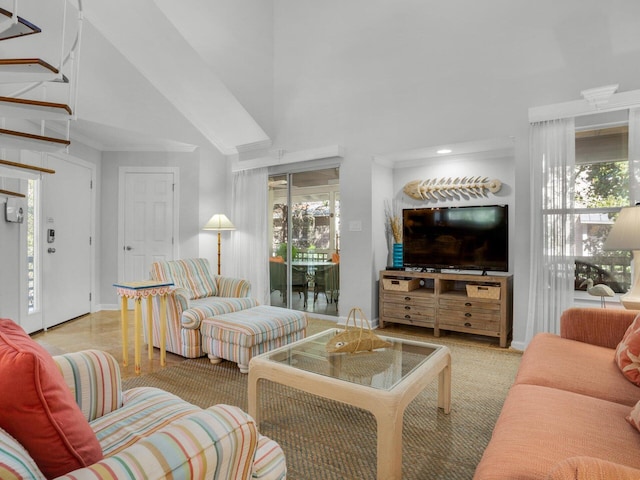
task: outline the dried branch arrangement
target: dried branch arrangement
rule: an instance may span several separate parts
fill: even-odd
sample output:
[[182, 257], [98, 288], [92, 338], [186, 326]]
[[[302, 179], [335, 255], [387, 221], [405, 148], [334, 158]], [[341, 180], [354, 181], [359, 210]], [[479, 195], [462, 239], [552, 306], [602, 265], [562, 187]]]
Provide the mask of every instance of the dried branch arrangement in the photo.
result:
[[390, 234], [393, 238], [394, 243], [402, 243], [402, 219], [401, 215], [397, 210], [397, 208], [395, 208], [386, 201], [385, 204], [385, 216], [387, 220], [386, 226], [387, 234]]
[[464, 197], [474, 197], [487, 196], [487, 192], [496, 193], [501, 189], [502, 183], [496, 179], [490, 180], [486, 177], [479, 177], [438, 178], [423, 180], [415, 180], [407, 183], [403, 189], [404, 193], [412, 198], [419, 200], [443, 200]]

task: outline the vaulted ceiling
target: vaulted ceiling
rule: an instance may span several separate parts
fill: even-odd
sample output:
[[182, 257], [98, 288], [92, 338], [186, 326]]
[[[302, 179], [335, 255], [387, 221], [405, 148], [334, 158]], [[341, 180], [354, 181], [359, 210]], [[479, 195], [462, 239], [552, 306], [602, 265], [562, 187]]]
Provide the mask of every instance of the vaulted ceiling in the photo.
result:
[[[191, 150], [199, 146], [218, 149], [222, 154], [234, 154], [240, 149], [248, 149], [271, 144], [267, 132], [271, 116], [271, 95], [271, 2], [249, 2], [252, 16], [239, 18], [250, 13], [243, 7], [231, 9], [231, 2], [140, 0], [83, 1], [82, 39], [79, 60], [80, 69], [76, 119], [71, 125], [71, 139], [101, 150]], [[51, 63], [56, 66], [65, 0], [40, 1], [20, 0], [18, 14], [42, 28], [42, 34], [5, 41], [3, 57], [52, 57]], [[75, 30], [74, 19], [77, 15], [77, 0], [67, 0], [67, 37]]]

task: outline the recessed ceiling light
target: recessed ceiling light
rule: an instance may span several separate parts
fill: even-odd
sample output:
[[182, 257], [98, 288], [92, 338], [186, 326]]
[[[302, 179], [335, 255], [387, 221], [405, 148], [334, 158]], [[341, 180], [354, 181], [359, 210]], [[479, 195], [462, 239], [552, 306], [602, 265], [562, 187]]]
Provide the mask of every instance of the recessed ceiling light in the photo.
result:
[[450, 149], [441, 149], [436, 152], [439, 154], [447, 154], [452, 152], [452, 150]]

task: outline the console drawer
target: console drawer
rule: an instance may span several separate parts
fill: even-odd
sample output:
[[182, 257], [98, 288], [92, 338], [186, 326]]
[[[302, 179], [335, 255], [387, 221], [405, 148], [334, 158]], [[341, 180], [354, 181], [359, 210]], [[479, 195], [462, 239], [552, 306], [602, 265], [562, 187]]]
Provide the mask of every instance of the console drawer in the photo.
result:
[[496, 332], [500, 332], [500, 315], [493, 312], [476, 310], [469, 312], [439, 309], [438, 318], [441, 329], [447, 326], [456, 327], [462, 327], [471, 329]]
[[494, 300], [471, 298], [452, 298], [440, 297], [438, 302], [439, 308], [459, 310], [460, 309], [467, 311], [481, 309], [491, 311], [500, 311], [501, 307], [501, 303]]
[[435, 307], [435, 298], [431, 295], [412, 294], [412, 292], [400, 293], [393, 293], [385, 292], [383, 295], [383, 303], [392, 303], [398, 305], [406, 305], [430, 307]]
[[435, 317], [435, 309], [433, 305], [429, 306], [413, 304], [399, 304], [387, 302], [383, 305], [383, 315], [390, 317], [401, 318], [424, 318], [433, 321]]

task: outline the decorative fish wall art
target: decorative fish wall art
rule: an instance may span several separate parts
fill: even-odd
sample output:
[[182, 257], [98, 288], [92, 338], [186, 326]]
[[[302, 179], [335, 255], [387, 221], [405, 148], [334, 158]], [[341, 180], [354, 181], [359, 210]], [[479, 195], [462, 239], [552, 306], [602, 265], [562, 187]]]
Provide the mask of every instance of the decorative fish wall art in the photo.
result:
[[479, 176], [475, 177], [471, 177], [441, 178], [436, 178], [424, 180], [416, 180], [409, 182], [404, 186], [403, 190], [406, 195], [417, 200], [437, 200], [458, 199], [462, 197], [478, 197], [487, 196], [487, 192], [496, 193], [502, 188], [502, 182], [496, 179], [489, 180], [488, 177], [483, 177]]

